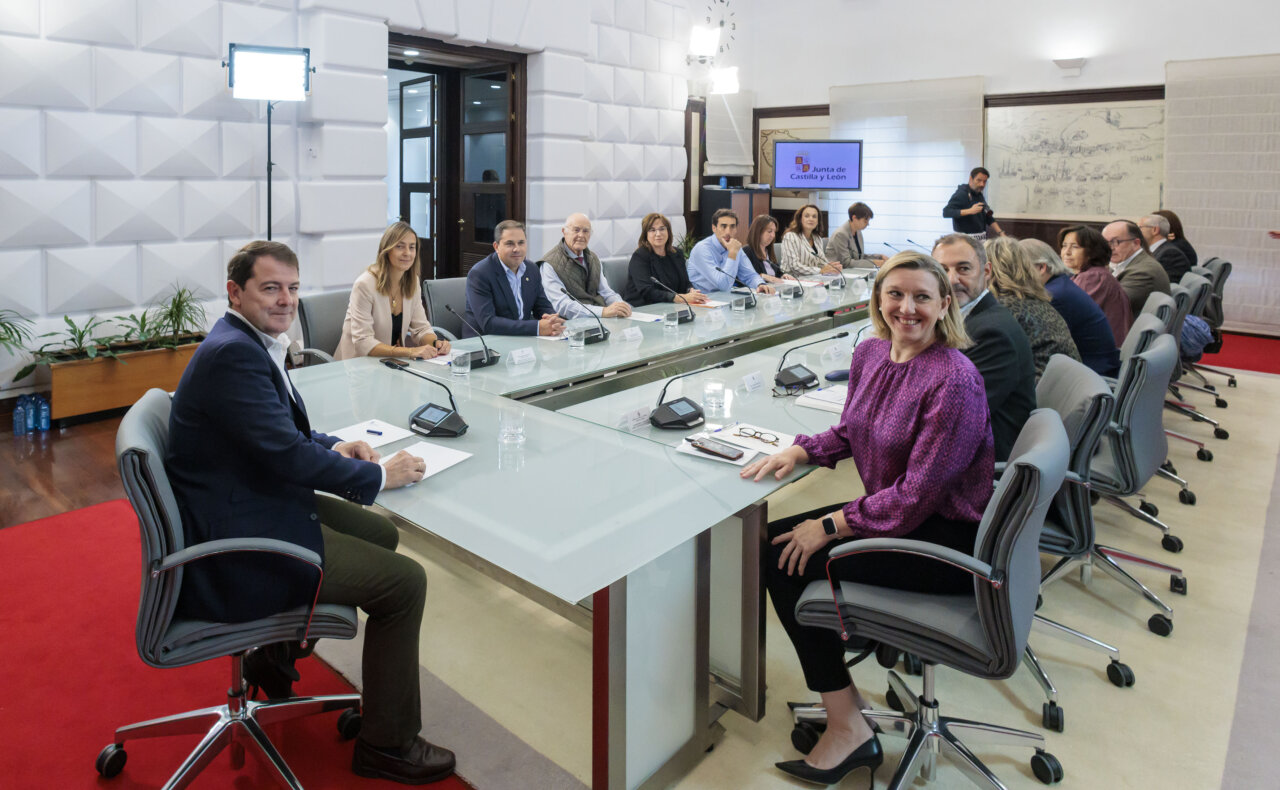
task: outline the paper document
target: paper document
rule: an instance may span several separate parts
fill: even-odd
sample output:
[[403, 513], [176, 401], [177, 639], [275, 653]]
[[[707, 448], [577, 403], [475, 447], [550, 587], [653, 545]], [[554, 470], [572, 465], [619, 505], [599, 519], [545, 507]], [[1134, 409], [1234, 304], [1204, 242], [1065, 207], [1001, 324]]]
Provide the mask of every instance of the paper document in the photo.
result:
[[467, 354], [473, 352], [461, 350], [452, 350], [447, 354], [441, 354], [426, 360], [422, 360], [429, 364], [433, 364], [443, 366], [449, 366], [454, 356], [461, 354]]
[[376, 419], [371, 419], [331, 432], [330, 435], [337, 437], [342, 441], [350, 442], [355, 441], [363, 441], [375, 448], [412, 436], [411, 431]]
[[[730, 464], [739, 467], [744, 466], [748, 463], [758, 454], [754, 451], [744, 448], [743, 456], [736, 460], [729, 460], [697, 450], [686, 439], [681, 439], [677, 447], [679, 453], [713, 461]], [[721, 435], [703, 431], [688, 438], [699, 438], [709, 436], [719, 439], [724, 439]]]
[[837, 414], [842, 412], [847, 396], [847, 385], [834, 385], [816, 390], [797, 397], [796, 405], [817, 409]]
[[[470, 453], [438, 445], [424, 441], [421, 441], [402, 449], [410, 454], [423, 460], [427, 466], [423, 479], [430, 477], [470, 457]], [[395, 453], [382, 457], [380, 462], [384, 465]]]
[[[629, 317], [632, 321], [649, 322], [659, 322], [664, 320], [664, 314], [656, 314], [634, 310]], [[683, 305], [677, 310], [684, 312]]]
[[[785, 434], [775, 430], [746, 423], [734, 423], [711, 433], [712, 437], [736, 445], [745, 449], [771, 455], [786, 449], [794, 443], [794, 435]], [[746, 434], [760, 434], [762, 438]]]
[[[692, 307], [715, 308], [726, 306], [730, 302], [711, 299], [708, 300], [700, 304], [693, 304]], [[741, 294], [744, 296], [747, 294]]]
[[567, 340], [567, 336], [564, 334], [554, 336], [538, 335], [536, 336], [538, 340], [549, 341], [562, 341]]

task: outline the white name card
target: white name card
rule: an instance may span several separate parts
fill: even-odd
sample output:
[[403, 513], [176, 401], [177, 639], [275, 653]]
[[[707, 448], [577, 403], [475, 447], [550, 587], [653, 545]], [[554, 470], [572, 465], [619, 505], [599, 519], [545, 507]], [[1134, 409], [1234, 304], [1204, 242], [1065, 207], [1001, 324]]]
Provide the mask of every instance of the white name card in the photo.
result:
[[758, 391], [764, 388], [764, 382], [763, 377], [759, 370], [742, 377], [741, 386], [749, 393]]
[[510, 351], [507, 356], [508, 364], [513, 365], [520, 365], [533, 363], [536, 359], [536, 355], [532, 348], [526, 347]]
[[644, 429], [649, 423], [649, 419], [650, 409], [643, 407], [625, 412], [620, 415], [615, 426], [619, 429], [634, 433]]
[[632, 326], [625, 329], [622, 333], [622, 338], [624, 342], [640, 342], [643, 338], [643, 332], [637, 327]]

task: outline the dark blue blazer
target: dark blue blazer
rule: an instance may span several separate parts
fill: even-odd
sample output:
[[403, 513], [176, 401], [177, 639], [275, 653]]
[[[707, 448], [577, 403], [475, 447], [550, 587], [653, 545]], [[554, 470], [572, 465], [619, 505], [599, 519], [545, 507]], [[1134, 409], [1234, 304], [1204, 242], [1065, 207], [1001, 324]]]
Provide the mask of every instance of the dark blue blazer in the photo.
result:
[[1049, 279], [1044, 285], [1051, 297], [1051, 304], [1062, 316], [1067, 325], [1084, 364], [1103, 376], [1117, 376], [1120, 365], [1119, 351], [1110, 325], [1098, 304], [1066, 275], [1059, 274]]
[[[490, 254], [472, 267], [467, 274], [466, 321], [478, 329], [480, 334], [515, 335], [538, 335], [538, 319], [554, 310], [543, 289], [539, 269], [534, 261], [526, 260], [521, 286], [524, 313], [520, 315], [505, 272], [506, 267], [494, 252]], [[477, 332], [464, 325], [463, 337], [474, 337]]]
[[1019, 433], [1036, 405], [1034, 361], [1030, 343], [1015, 317], [988, 292], [965, 316], [964, 327], [974, 343], [964, 353], [973, 363], [983, 377], [990, 414], [996, 461], [1006, 461]]
[[[259, 337], [242, 320], [229, 314], [218, 321], [192, 357], [172, 399], [166, 467], [179, 506], [187, 545], [225, 538], [264, 537], [289, 541], [324, 555], [314, 491], [323, 490], [363, 504], [372, 504], [380, 488], [383, 474], [377, 464], [345, 458], [329, 449], [340, 440], [311, 430], [303, 404], [272, 361]], [[183, 615], [224, 622], [238, 622], [263, 617], [313, 600], [319, 578], [312, 567], [282, 555], [237, 553], [202, 559], [185, 566], [179, 610]]]

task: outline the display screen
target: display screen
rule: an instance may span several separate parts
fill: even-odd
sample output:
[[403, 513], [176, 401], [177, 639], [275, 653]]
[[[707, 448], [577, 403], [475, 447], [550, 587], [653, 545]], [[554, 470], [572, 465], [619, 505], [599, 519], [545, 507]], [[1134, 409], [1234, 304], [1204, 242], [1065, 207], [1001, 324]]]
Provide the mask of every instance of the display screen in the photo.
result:
[[675, 414], [682, 417], [694, 413], [697, 409], [687, 401], [677, 400], [667, 404]]
[[419, 416], [420, 420], [433, 424], [437, 424], [450, 413], [449, 410], [433, 405], [429, 405]]
[[787, 369], [786, 372], [798, 378], [804, 377], [808, 375], [812, 375], [808, 369], [801, 365], [796, 365]]
[[862, 190], [862, 141], [787, 141], [775, 141], [773, 189], [814, 190]]

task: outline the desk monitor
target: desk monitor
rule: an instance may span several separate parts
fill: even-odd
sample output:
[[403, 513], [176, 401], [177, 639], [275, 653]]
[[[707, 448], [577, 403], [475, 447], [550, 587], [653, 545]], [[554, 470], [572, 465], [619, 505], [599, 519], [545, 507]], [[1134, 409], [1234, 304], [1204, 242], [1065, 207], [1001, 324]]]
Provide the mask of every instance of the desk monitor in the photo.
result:
[[862, 141], [815, 140], [811, 141], [777, 140], [774, 144], [773, 188], [809, 191], [860, 191], [862, 187]]

